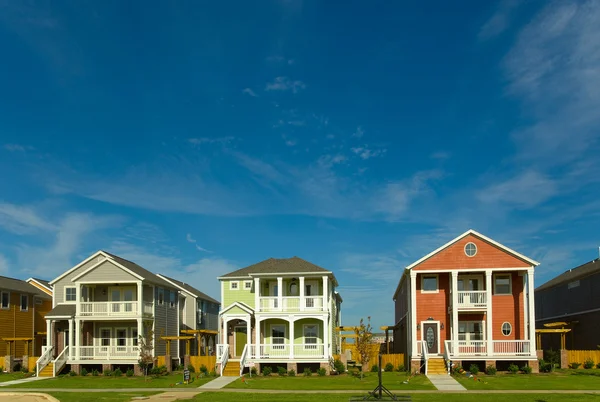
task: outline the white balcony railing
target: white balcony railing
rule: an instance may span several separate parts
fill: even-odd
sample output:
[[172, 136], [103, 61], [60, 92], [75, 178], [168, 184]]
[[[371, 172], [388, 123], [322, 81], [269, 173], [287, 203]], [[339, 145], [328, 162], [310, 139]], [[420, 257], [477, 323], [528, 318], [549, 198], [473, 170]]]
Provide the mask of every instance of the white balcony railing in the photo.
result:
[[487, 355], [487, 341], [480, 340], [476, 341], [461, 341], [455, 342], [458, 344], [456, 349], [457, 349], [458, 354], [466, 356], [483, 355]]
[[307, 296], [303, 298], [295, 296], [283, 296], [281, 302], [280, 306], [278, 297], [270, 296], [268, 297], [260, 297], [259, 302], [260, 309], [262, 312], [281, 311], [323, 311], [323, 296]]
[[[92, 360], [96, 359], [101, 360], [130, 360], [139, 358], [139, 348], [136, 346], [81, 346], [79, 349], [79, 360]], [[73, 359], [76, 354], [76, 348], [74, 347], [71, 351], [71, 359]]]
[[143, 302], [143, 313], [144, 315], [153, 316], [154, 314], [154, 304], [151, 302]]
[[452, 358], [474, 356], [531, 356], [531, 342], [528, 340], [518, 340], [492, 341], [493, 346], [493, 350], [489, 350], [487, 340], [459, 340], [460, 341], [445, 340], [445, 353]]
[[[84, 302], [80, 303], [80, 307], [79, 316], [90, 316], [121, 317], [137, 316], [139, 314], [137, 301], [129, 301], [125, 302]], [[144, 302], [142, 307], [144, 315], [153, 315], [153, 303], [148, 302]]]
[[514, 355], [518, 356], [525, 355], [530, 355], [530, 341], [526, 340], [519, 340], [515, 341], [493, 341], [494, 354], [499, 355]]
[[319, 344], [268, 344], [250, 345], [250, 359], [270, 359], [279, 358], [284, 359], [321, 358], [325, 358], [324, 349], [325, 351], [324, 344]]
[[458, 291], [458, 308], [466, 309], [471, 308], [485, 308], [487, 305], [487, 295], [485, 290], [483, 291]]

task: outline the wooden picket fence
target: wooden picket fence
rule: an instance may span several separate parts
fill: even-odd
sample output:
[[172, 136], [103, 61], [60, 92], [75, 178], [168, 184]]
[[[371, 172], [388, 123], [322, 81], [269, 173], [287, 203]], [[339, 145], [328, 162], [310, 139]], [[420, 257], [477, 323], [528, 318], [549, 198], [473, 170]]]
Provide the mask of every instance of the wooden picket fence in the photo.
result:
[[385, 368], [386, 364], [391, 363], [393, 366], [396, 371], [399, 365], [404, 365], [405, 363], [405, 358], [404, 354], [400, 353], [401, 354], [382, 354], [382, 367]]
[[203, 364], [210, 371], [215, 370], [216, 364], [216, 356], [190, 356], [190, 365], [192, 365], [197, 373], [200, 373], [200, 368]]
[[581, 363], [583, 364], [586, 360], [590, 359], [594, 361], [595, 364], [600, 363], [600, 350], [567, 350], [567, 358], [569, 364], [574, 363]]

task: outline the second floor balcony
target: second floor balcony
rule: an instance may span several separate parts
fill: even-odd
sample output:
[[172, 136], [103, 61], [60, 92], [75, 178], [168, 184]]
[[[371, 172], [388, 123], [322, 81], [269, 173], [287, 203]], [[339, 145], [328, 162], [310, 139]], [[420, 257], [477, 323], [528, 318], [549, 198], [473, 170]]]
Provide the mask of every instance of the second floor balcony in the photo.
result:
[[265, 312], [290, 311], [294, 312], [305, 311], [323, 311], [324, 309], [323, 296], [306, 296], [302, 297], [292, 296], [285, 296], [281, 297], [281, 302], [278, 296], [274, 296], [270, 297], [260, 297], [259, 300], [260, 304], [259, 305], [260, 311]]
[[86, 317], [136, 317], [140, 315], [147, 316], [154, 316], [154, 306], [152, 302], [142, 302], [140, 307], [140, 303], [137, 301], [118, 301], [116, 302], [110, 301], [104, 302], [81, 302], [79, 305], [78, 315]]
[[458, 310], [477, 310], [482, 309], [482, 310], [487, 308], [487, 293], [484, 289], [480, 291], [458, 291], [458, 302], [457, 306]]

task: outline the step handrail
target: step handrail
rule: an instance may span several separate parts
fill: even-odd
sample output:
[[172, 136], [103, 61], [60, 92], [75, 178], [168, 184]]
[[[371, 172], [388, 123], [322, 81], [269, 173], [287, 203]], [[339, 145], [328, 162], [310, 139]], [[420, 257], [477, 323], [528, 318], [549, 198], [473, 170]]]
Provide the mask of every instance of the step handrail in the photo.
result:
[[428, 373], [428, 348], [427, 341], [423, 340], [421, 341], [422, 345], [422, 353], [424, 360], [425, 371], [425, 375], [429, 374]]
[[45, 350], [41, 357], [36, 361], [36, 376], [39, 377], [39, 373], [50, 363], [52, 359], [52, 354], [53, 348], [54, 347], [50, 346], [45, 349]]
[[451, 373], [451, 366], [450, 353], [450, 349], [451, 341], [449, 340], [445, 340], [444, 343], [444, 354], [443, 354], [447, 367], [447, 372], [449, 376]]
[[53, 362], [54, 363], [53, 368], [53, 377], [56, 377], [56, 374], [59, 373], [66, 363], [68, 355], [69, 346], [65, 346], [63, 350], [59, 355]]
[[240, 360], [240, 366], [239, 375], [242, 376], [244, 367], [245, 367], [247, 357], [249, 349], [249, 345], [247, 343], [244, 347]]
[[224, 344], [223, 346], [221, 360], [220, 374], [222, 377], [224, 369], [228, 361], [229, 357], [229, 346], [228, 344]]

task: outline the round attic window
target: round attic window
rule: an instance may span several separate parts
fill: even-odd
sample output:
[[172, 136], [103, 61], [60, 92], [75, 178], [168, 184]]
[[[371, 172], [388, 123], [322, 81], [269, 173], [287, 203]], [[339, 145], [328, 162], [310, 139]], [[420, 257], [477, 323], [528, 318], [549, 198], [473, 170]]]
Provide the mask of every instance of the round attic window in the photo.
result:
[[475, 244], [471, 242], [470, 242], [466, 244], [464, 250], [465, 250], [465, 254], [469, 257], [471, 257], [475, 256], [477, 252], [477, 248]]

